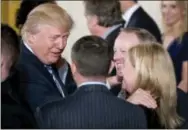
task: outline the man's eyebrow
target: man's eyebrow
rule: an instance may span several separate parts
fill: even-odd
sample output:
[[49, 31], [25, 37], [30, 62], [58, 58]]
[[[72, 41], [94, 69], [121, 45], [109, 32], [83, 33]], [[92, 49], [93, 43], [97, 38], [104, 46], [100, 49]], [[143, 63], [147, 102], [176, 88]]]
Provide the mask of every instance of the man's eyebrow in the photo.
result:
[[65, 32], [67, 33], [63, 33], [62, 36], [65, 36], [70, 34], [70, 32]]
[[63, 35], [59, 34], [51, 35], [50, 38], [57, 38], [63, 36], [61, 37], [66, 36], [70, 34], [70, 32], [66, 32], [66, 33], [61, 34]]
[[51, 38], [56, 38], [62, 36], [58, 34], [49, 36]]

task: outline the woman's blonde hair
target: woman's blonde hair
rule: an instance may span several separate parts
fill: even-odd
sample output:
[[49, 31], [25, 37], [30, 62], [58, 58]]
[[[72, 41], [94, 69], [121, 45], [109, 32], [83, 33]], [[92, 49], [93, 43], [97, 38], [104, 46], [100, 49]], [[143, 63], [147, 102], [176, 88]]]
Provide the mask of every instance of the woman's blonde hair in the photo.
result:
[[27, 17], [26, 21], [22, 28], [21, 33], [23, 39], [26, 40], [28, 34], [35, 34], [40, 31], [39, 27], [42, 25], [50, 25], [56, 27], [65, 29], [66, 31], [70, 31], [73, 25], [73, 21], [71, 17], [64, 9], [57, 5], [52, 3], [46, 3], [38, 6], [31, 11]]
[[[186, 16], [182, 17], [182, 19], [172, 26], [168, 26], [165, 24], [163, 18], [162, 20], [163, 22], [164, 34], [172, 33], [173, 32], [176, 38], [180, 37], [181, 38], [186, 31], [187, 31], [188, 27], [187, 21], [188, 22], [186, 18], [188, 15], [186, 9], [188, 5], [187, 1], [174, 0], [179, 8], [184, 12], [185, 15]], [[180, 41], [179, 43], [181, 43]]]
[[135, 86], [135, 91], [137, 88], [141, 88], [144, 90], [150, 91], [152, 96], [155, 98], [158, 103], [158, 107], [156, 110], [157, 113], [160, 121], [160, 124], [166, 128], [175, 128], [181, 124], [181, 119], [178, 115], [176, 110], [177, 102], [176, 87], [176, 83], [174, 71], [173, 67], [172, 62], [168, 53], [162, 46], [157, 43], [143, 43], [145, 44], [140, 44], [133, 47], [128, 51], [128, 57], [132, 65], [135, 69], [137, 73], [137, 78]]

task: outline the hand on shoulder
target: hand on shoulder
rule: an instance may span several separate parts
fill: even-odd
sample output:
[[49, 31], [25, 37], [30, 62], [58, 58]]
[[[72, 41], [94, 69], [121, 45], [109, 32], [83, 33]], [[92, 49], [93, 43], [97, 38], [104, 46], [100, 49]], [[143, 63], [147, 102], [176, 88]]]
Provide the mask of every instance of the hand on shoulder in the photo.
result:
[[153, 109], [157, 108], [157, 103], [155, 99], [151, 96], [149, 92], [139, 88], [139, 89], [136, 90], [132, 95], [128, 97], [127, 101], [133, 104], [137, 105], [141, 105], [151, 109], [151, 108]]

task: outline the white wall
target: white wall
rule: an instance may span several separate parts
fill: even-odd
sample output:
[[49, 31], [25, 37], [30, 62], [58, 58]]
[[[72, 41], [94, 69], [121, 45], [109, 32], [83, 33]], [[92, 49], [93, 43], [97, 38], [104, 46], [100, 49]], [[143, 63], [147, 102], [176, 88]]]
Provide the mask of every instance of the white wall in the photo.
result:
[[[88, 29], [87, 28], [86, 20], [84, 16], [84, 12], [83, 3], [82, 1], [57, 1], [57, 3], [67, 11], [72, 17], [75, 23], [75, 25], [68, 40], [67, 46], [63, 54], [63, 58], [64, 56], [70, 63], [70, 51], [72, 46], [76, 40], [85, 35], [88, 35], [89, 33]], [[161, 19], [160, 8], [160, 1], [139, 1], [139, 2], [141, 5], [150, 15], [157, 23], [160, 29], [162, 29]]]
[[157, 23], [160, 30], [162, 31], [162, 19], [160, 9], [160, 5], [161, 1], [139, 1], [140, 4], [146, 11], [156, 22]]
[[68, 41], [67, 46], [63, 54], [63, 58], [64, 56], [70, 63], [70, 52], [71, 48], [75, 41], [79, 39], [81, 37], [85, 35], [86, 35], [90, 34], [88, 30], [86, 20], [84, 16], [84, 12], [83, 3], [82, 1], [57, 1], [57, 3], [67, 11], [72, 17], [75, 23], [75, 24], [71, 32], [71, 36], [70, 34]]

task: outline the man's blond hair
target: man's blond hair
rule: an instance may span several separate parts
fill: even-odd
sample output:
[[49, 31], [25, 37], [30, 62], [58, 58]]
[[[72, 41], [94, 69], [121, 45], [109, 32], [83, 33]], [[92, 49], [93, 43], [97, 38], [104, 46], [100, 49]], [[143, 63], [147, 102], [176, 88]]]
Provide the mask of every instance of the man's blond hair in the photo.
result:
[[70, 31], [73, 25], [73, 21], [71, 17], [64, 9], [59, 6], [55, 4], [49, 3], [45, 3], [47, 4], [42, 4], [33, 9], [29, 14], [23, 27], [21, 31], [21, 33], [23, 40], [26, 40], [28, 34], [35, 34], [39, 32], [39, 29], [40, 25], [48, 25], [59, 28], [62, 28], [67, 31]]

